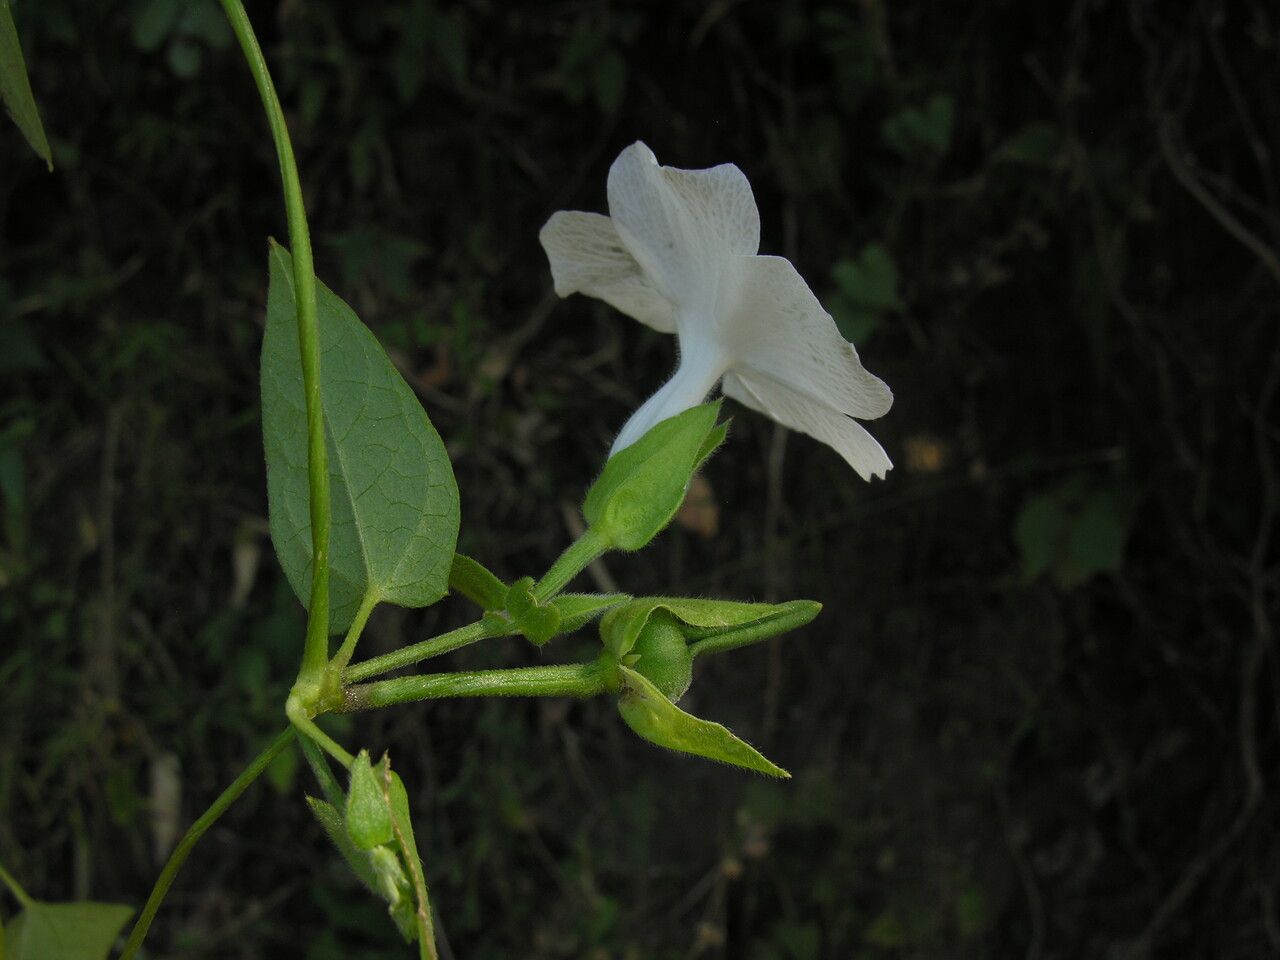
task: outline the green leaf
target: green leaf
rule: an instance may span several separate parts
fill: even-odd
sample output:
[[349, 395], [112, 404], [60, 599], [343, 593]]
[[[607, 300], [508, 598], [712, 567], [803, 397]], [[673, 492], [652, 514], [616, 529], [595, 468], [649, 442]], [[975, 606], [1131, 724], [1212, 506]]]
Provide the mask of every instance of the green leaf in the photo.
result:
[[522, 634], [538, 647], [544, 645], [560, 631], [560, 612], [553, 604], [540, 604], [533, 594], [534, 580], [530, 577], [524, 577], [511, 586], [505, 599], [505, 608]]
[[1059, 497], [1052, 495], [1041, 495], [1032, 498], [1023, 505], [1015, 522], [1014, 537], [1021, 553], [1023, 580], [1028, 583], [1047, 571], [1061, 547], [1068, 521], [1065, 509]]
[[[374, 337], [342, 300], [317, 280], [318, 319], [321, 354], [320, 389], [331, 479], [332, 528], [330, 552], [331, 631], [342, 632], [349, 626], [367, 590], [382, 600], [410, 608], [435, 603], [446, 591], [459, 524], [458, 490], [443, 443], [417, 400]], [[311, 545], [305, 407], [295, 315], [291, 257], [286, 250], [273, 243], [270, 261], [271, 279], [262, 357], [262, 402], [272, 540], [290, 583], [305, 606], [310, 590]]]
[[1124, 549], [1132, 524], [1135, 500], [1130, 490], [1113, 488], [1094, 491], [1084, 500], [1075, 516], [1067, 542], [1062, 574], [1063, 582], [1069, 585], [1081, 583], [1096, 574], [1118, 570], [1122, 566]]
[[882, 135], [887, 145], [905, 158], [922, 152], [943, 155], [950, 145], [954, 120], [954, 102], [950, 94], [940, 93], [932, 96], [922, 107], [905, 109], [886, 120], [882, 127]]
[[994, 161], [1042, 167], [1052, 167], [1063, 154], [1065, 143], [1062, 132], [1053, 124], [1041, 122], [1027, 125], [1014, 134], [993, 153]]
[[604, 51], [593, 67], [594, 81], [592, 85], [598, 105], [603, 113], [611, 116], [617, 113], [621, 103], [627, 80], [626, 62], [617, 51], [610, 49]]
[[166, 58], [170, 69], [174, 76], [180, 79], [190, 79], [198, 74], [203, 62], [203, 49], [198, 43], [185, 37], [177, 37], [169, 45], [166, 52]]
[[51, 152], [31, 89], [19, 40], [10, 9], [9, 0], [0, 0], [0, 96], [8, 112], [32, 148], [46, 163], [51, 172], [53, 168]]
[[821, 955], [821, 934], [817, 925], [783, 922], [774, 924], [771, 932], [773, 942], [784, 950], [784, 956], [790, 960], [817, 960]]
[[1132, 526], [1136, 497], [1132, 489], [1121, 483], [1091, 480], [1087, 475], [1077, 474], [1028, 499], [1020, 511], [1015, 524], [1014, 537], [1021, 554], [1023, 580], [1028, 583], [1047, 572], [1061, 587], [1076, 587], [1096, 574], [1118, 570], [1123, 562], [1123, 552]]
[[357, 849], [368, 850], [393, 841], [394, 835], [391, 813], [384, 796], [382, 785], [371, 763], [367, 750], [361, 750], [351, 768], [350, 784], [346, 799], [345, 816], [346, 830]]
[[459, 553], [454, 555], [449, 578], [449, 588], [461, 594], [486, 610], [495, 610], [504, 607], [508, 588], [505, 583], [476, 560]]
[[618, 706], [620, 714], [629, 727], [642, 738], [662, 747], [738, 766], [770, 776], [788, 778], [790, 774], [770, 761], [748, 744], [736, 737], [725, 727], [687, 714], [671, 703], [653, 683], [635, 670], [621, 665], [623, 687]]
[[110, 951], [124, 925], [134, 912], [130, 906], [90, 902], [56, 903], [31, 902], [7, 926], [4, 939], [7, 960], [107, 960]]
[[716, 424], [720, 401], [695, 407], [657, 424], [637, 442], [610, 457], [601, 475], [589, 489], [583, 507], [584, 516], [591, 527], [616, 549], [632, 552], [644, 546], [668, 524], [681, 504], [694, 472], [723, 436]]
[[143, 52], [154, 52], [169, 35], [183, 11], [183, 4], [174, 0], [147, 0], [134, 14], [132, 34], [133, 41], [137, 49]]

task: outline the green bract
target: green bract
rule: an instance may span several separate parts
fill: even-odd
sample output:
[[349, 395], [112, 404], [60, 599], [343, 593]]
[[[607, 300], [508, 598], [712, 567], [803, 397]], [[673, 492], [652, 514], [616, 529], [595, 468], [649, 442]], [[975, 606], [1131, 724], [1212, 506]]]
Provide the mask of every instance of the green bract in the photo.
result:
[[494, 635], [520, 633], [537, 645], [543, 645], [556, 635], [573, 632], [606, 612], [630, 599], [626, 594], [563, 594], [543, 603], [534, 595], [532, 578], [525, 577], [509, 587], [499, 578], [476, 560], [457, 553], [453, 560], [449, 581], [450, 587], [486, 610], [485, 620]]
[[623, 719], [634, 732], [654, 744], [674, 750], [738, 766], [770, 776], [789, 778], [790, 774], [770, 761], [748, 744], [736, 737], [725, 727], [693, 716], [680, 710], [649, 680], [633, 669], [620, 665], [622, 685], [618, 708]]
[[[362, 751], [352, 765], [351, 786], [347, 796], [345, 813], [340, 813], [332, 803], [308, 797], [308, 802], [314, 814], [360, 880], [372, 891], [388, 902], [388, 911], [406, 939], [434, 943], [425, 880], [412, 829], [407, 794], [400, 778], [390, 768], [389, 758], [385, 755], [377, 765], [371, 765], [367, 751]], [[329, 775], [316, 770], [324, 783]]]
[[612, 548], [628, 551], [639, 550], [668, 524], [679, 507], [694, 473], [726, 436], [727, 424], [716, 425], [721, 402], [717, 401], [692, 408], [657, 424], [638, 441], [610, 457], [602, 473], [588, 491], [583, 506], [583, 514], [591, 528]]
[[566, 593], [555, 597], [550, 603], [558, 610], [560, 617], [559, 633], [569, 633], [581, 628], [599, 616], [631, 599], [628, 594], [590, 594]]
[[498, 609], [504, 605], [508, 588], [502, 581], [479, 562], [465, 555], [459, 553], [454, 555], [449, 577], [449, 588], [461, 594], [486, 610]]
[[642, 597], [609, 611], [601, 620], [600, 631], [604, 644], [619, 660], [631, 653], [642, 631], [656, 611], [665, 611], [681, 622], [693, 656], [747, 645], [803, 625], [813, 619], [822, 607], [816, 601], [800, 600], [771, 604], [695, 598]]
[[546, 643], [560, 631], [560, 611], [552, 604], [541, 604], [534, 596], [532, 590], [535, 581], [530, 577], [525, 577], [515, 582], [509, 589], [505, 601], [505, 608], [519, 632], [536, 645], [540, 646]]
[[345, 823], [348, 834], [357, 848], [367, 850], [392, 842], [394, 835], [391, 813], [383, 793], [383, 789], [366, 750], [361, 750], [351, 767], [351, 778], [345, 806]]
[[[333, 515], [330, 554], [331, 633], [347, 629], [366, 593], [402, 606], [421, 607], [436, 602], [446, 591], [459, 523], [458, 491], [443, 443], [414, 395], [371, 333], [340, 298], [318, 283], [317, 306], [322, 357], [320, 391], [327, 441]], [[261, 374], [263, 422], [272, 541], [292, 587], [305, 604], [309, 596], [311, 557], [305, 410], [290, 255], [281, 246], [271, 246], [270, 285]]]
[[637, 598], [606, 613], [599, 625], [602, 641], [614, 660], [632, 668], [649, 679], [674, 703], [687, 690], [692, 674], [692, 661], [697, 655], [749, 644], [803, 625], [817, 615], [821, 605], [811, 601], [793, 601], [781, 604], [770, 604], [689, 598], [648, 597]]

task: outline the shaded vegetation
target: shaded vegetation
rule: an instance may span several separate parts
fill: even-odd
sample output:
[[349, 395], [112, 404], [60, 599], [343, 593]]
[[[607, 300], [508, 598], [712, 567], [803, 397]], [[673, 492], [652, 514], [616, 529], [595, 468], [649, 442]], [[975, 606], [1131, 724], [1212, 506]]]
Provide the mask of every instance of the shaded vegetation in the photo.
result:
[[[737, 162], [757, 190], [766, 252], [791, 256], [899, 399], [875, 431], [898, 465], [885, 484], [863, 485], [832, 452], [740, 409], [699, 501], [643, 558], [609, 556], [604, 573], [632, 591], [822, 600], [825, 612], [797, 636], [700, 669], [688, 697], [797, 775], [781, 785], [660, 752], [630, 736], [607, 702], [439, 702], [349, 720], [351, 741], [392, 749], [409, 790], [442, 928], [459, 958], [481, 958], [1265, 956], [1280, 952], [1276, 681], [1280, 211], [1280, 16], [1265, 2], [835, 3], [621, 5], [609, 2], [305, 4], [252, 4], [292, 123], [316, 243], [317, 269], [386, 343], [446, 442], [462, 490], [462, 548], [510, 579], [542, 571], [571, 535], [572, 511], [624, 418], [670, 371], [671, 342], [585, 298], [556, 301], [536, 234], [555, 209], [603, 210], [607, 163], [637, 137], [676, 167]], [[269, 235], [283, 235], [274, 158], [251, 84], [214, 2], [23, 0], [13, 8], [57, 169], [51, 176], [12, 127], [0, 143], [0, 858], [35, 896], [143, 902], [164, 848], [275, 732], [302, 642], [302, 613], [269, 550], [257, 380]], [[358, 890], [301, 801], [309, 776], [291, 753], [205, 839], [156, 924], [151, 956], [377, 958], [405, 955], [381, 906]], [[465, 605], [451, 598], [425, 612], [377, 611], [365, 644], [380, 653], [465, 621]], [[536, 664], [543, 654], [512, 640], [452, 654], [458, 668]]]

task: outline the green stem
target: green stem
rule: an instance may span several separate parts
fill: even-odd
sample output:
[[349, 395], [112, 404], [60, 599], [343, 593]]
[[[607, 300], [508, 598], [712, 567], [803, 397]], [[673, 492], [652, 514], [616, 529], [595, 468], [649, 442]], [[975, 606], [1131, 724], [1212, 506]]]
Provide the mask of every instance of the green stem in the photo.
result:
[[486, 671], [420, 675], [373, 682], [347, 688], [342, 712], [352, 712], [419, 700], [461, 697], [514, 696], [563, 697], [588, 698], [606, 690], [603, 672], [598, 661], [586, 663]]
[[267, 115], [280, 165], [292, 255], [298, 328], [308, 430], [308, 469], [313, 567], [305, 645], [299, 678], [316, 683], [328, 663], [329, 627], [329, 587], [330, 495], [320, 391], [320, 355], [313, 259], [301, 185], [284, 115], [263, 55], [241, 0], [220, 0], [245, 56]]
[[343, 683], [353, 683], [434, 657], [488, 638], [512, 634], [513, 630], [498, 632], [482, 622], [475, 622], [421, 642], [405, 647], [384, 655], [368, 659], [346, 669], [343, 674]]
[[36, 902], [26, 892], [11, 874], [0, 864], [0, 882], [3, 882], [24, 909], [30, 908]]
[[266, 768], [292, 741], [295, 735], [293, 728], [289, 728], [276, 737], [223, 792], [188, 830], [175, 848], [157, 880], [145, 905], [129, 936], [120, 960], [132, 960], [140, 947], [165, 896], [190, 852], [204, 834]]
[[286, 713], [295, 729], [321, 748], [346, 768], [350, 768], [356, 758], [325, 733], [313, 720], [307, 703], [296, 693], [291, 693], [286, 703]]
[[322, 790], [325, 796], [326, 801], [338, 809], [342, 809], [345, 799], [345, 792], [339, 785], [330, 768], [322, 750], [311, 740], [307, 738], [301, 738], [299, 743], [305, 758]]
[[350, 661], [360, 637], [372, 611], [380, 600], [378, 593], [371, 588], [365, 595], [359, 607], [341, 647], [331, 663], [331, 667], [339, 671], [343, 670]]
[[538, 603], [545, 603], [559, 592], [586, 567], [605, 553], [609, 548], [609, 542], [600, 534], [590, 527], [564, 551], [533, 589], [533, 596]]
[[715, 628], [716, 631], [688, 645], [690, 652], [695, 658], [704, 654], [721, 652], [752, 644], [797, 628], [813, 620], [821, 610], [821, 604], [814, 601], [798, 600], [781, 604], [776, 614], [764, 620], [734, 628]]

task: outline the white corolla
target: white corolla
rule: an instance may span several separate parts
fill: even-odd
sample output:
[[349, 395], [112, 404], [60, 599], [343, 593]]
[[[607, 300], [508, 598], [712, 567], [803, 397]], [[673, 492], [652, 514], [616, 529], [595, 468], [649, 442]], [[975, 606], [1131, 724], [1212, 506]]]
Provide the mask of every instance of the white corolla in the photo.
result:
[[864, 368], [854, 347], [846, 341], [791, 262], [783, 258], [758, 255], [761, 222], [751, 188], [743, 172], [732, 163], [694, 171], [660, 166], [651, 150], [639, 141], [624, 150], [610, 168], [607, 188], [610, 216], [577, 211], [555, 212], [539, 234], [548, 257], [558, 296], [579, 292], [597, 298], [657, 330], [678, 335], [679, 363], [675, 374], [631, 416], [617, 437], [612, 453], [631, 445], [657, 423], [700, 403], [721, 381], [724, 394], [836, 449], [864, 479], [883, 475], [893, 466], [881, 446], [853, 417], [866, 420], [882, 417], [893, 403], [888, 386]]

